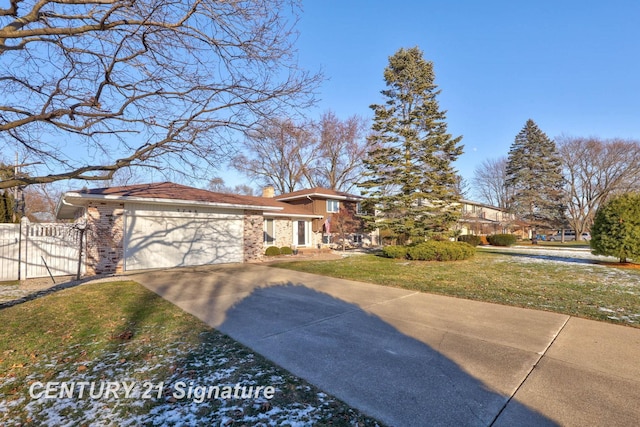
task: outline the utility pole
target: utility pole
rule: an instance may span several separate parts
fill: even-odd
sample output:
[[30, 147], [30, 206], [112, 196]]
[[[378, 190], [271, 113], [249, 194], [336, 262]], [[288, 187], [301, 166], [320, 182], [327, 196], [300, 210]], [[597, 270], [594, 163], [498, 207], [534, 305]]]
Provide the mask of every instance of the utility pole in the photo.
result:
[[[14, 194], [14, 203], [15, 203], [13, 215], [13, 222], [15, 223], [17, 220], [17, 212], [21, 202], [22, 202], [22, 190], [20, 186], [16, 185], [13, 192]], [[17, 181], [20, 171], [20, 167], [31, 166], [31, 165], [42, 164], [42, 162], [37, 162], [25, 163], [19, 164], [19, 157], [18, 152], [15, 153], [14, 176]], [[21, 210], [24, 211], [24, 206], [23, 204]]]

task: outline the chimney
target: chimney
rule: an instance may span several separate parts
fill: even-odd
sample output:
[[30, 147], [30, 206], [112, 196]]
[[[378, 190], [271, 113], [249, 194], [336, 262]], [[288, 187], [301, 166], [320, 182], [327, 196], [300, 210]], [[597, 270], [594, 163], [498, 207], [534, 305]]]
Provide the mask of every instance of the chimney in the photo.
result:
[[270, 185], [263, 188], [262, 197], [267, 198], [271, 198], [275, 197], [275, 190], [273, 186]]

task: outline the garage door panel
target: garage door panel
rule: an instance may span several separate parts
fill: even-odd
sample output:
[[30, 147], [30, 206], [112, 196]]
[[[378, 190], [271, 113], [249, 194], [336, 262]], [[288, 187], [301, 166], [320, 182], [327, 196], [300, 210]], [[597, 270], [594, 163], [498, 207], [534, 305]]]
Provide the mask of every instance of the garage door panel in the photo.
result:
[[243, 223], [237, 216], [230, 218], [205, 218], [189, 217], [185, 218], [173, 217], [131, 215], [127, 220], [125, 255], [125, 269], [130, 270], [152, 268], [160, 268], [233, 262], [242, 262], [243, 255], [242, 246]]

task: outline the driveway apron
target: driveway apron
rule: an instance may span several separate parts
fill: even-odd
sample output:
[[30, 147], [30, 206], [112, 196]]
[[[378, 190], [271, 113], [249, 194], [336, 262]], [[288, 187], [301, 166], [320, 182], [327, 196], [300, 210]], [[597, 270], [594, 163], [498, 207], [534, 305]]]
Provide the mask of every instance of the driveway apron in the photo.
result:
[[640, 416], [640, 330], [569, 317], [559, 314], [446, 297], [250, 264], [230, 264], [137, 273], [132, 278], [154, 292], [298, 376], [303, 378], [365, 413], [393, 426], [450, 425], [478, 426], [501, 425], [636, 425]]

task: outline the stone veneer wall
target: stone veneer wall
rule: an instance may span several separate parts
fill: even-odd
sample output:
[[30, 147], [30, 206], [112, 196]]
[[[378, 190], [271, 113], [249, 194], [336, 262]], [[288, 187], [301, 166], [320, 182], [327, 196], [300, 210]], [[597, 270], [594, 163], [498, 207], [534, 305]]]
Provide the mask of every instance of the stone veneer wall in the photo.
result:
[[124, 252], [123, 231], [124, 223], [124, 207], [122, 203], [90, 202], [86, 208], [87, 222], [87, 231], [86, 235], [87, 241], [86, 275], [91, 275], [113, 273], [119, 273], [123, 271]]
[[292, 247], [293, 226], [291, 218], [281, 218], [279, 217], [274, 219], [275, 237], [275, 246], [281, 247], [286, 246]]
[[243, 247], [244, 253], [243, 262], [253, 262], [261, 260], [264, 252], [263, 243], [264, 234], [263, 236], [264, 227], [263, 226], [264, 218], [261, 211], [254, 211], [246, 210], [244, 216]]

